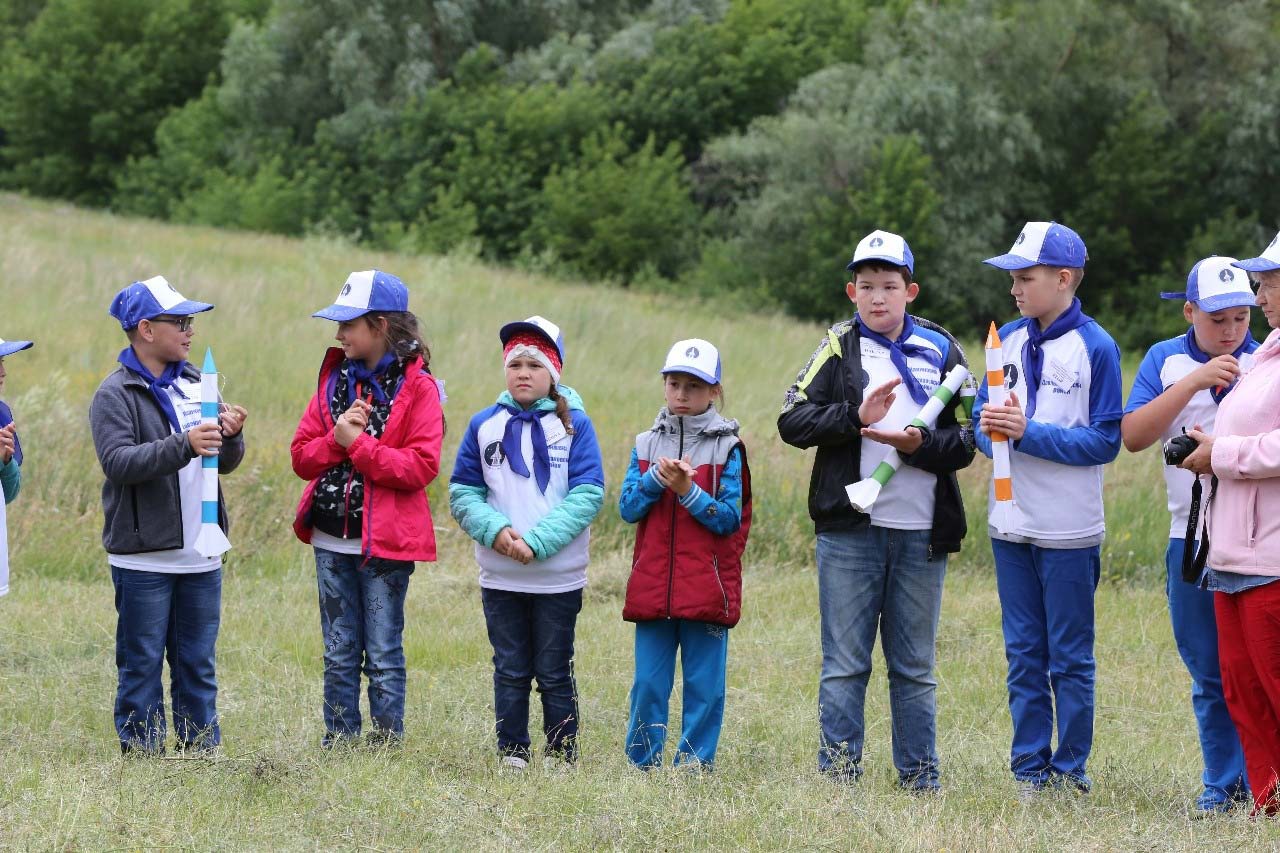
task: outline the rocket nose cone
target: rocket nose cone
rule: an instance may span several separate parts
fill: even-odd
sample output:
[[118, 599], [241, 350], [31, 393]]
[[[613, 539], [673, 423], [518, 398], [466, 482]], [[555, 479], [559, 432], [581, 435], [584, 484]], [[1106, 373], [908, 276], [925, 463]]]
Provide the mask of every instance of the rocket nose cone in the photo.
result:
[[984, 347], [990, 349], [992, 348], [999, 347], [1001, 343], [996, 324], [992, 321], [989, 327], [988, 336]]
[[216, 367], [212, 353], [211, 347], [206, 349], [202, 370], [203, 373], [217, 373]]

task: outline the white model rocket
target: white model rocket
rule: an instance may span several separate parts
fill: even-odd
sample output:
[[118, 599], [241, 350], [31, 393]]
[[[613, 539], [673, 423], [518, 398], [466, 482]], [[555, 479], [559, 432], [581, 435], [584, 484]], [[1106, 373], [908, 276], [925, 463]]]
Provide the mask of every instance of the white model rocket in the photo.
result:
[[[1010, 457], [1010, 448], [1007, 436], [993, 430], [990, 435], [992, 449], [994, 501], [988, 522], [1001, 534], [1013, 533], [1024, 524], [1024, 517], [1014, 501]], [[993, 321], [985, 345], [988, 392], [988, 402], [1001, 405], [1010, 397], [1006, 389], [1001, 340]]]
[[[231, 544], [219, 525], [218, 510], [219, 468], [219, 456], [202, 456], [202, 525], [194, 546], [202, 557], [210, 558], [220, 556], [231, 548]], [[211, 349], [207, 348], [202, 370], [201, 391], [201, 416], [203, 424], [217, 424], [219, 419], [219, 401], [217, 372]]]
[[[852, 506], [860, 512], [868, 512], [882, 490], [900, 467], [902, 460], [897, 451], [892, 449], [867, 479], [846, 486], [846, 493]], [[970, 375], [966, 366], [957, 364], [947, 375], [909, 425], [931, 429], [935, 424], [939, 415]]]

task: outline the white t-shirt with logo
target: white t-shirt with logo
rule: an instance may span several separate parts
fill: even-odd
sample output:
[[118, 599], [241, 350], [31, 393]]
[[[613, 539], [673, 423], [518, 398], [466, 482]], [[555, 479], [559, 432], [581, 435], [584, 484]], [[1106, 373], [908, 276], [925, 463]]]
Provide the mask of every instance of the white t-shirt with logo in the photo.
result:
[[[935, 502], [936, 475], [904, 463], [880, 493], [870, 511], [871, 524], [881, 527], [905, 530], [927, 530], [932, 528]], [[860, 336], [860, 354], [865, 383], [864, 395], [879, 386], [900, 376], [887, 348], [865, 336]], [[923, 405], [914, 401], [904, 384], [894, 390], [895, 399], [884, 419], [868, 426], [884, 430], [901, 430], [916, 417]], [[941, 382], [941, 371], [922, 356], [909, 356], [906, 363], [927, 394], [932, 394]], [[865, 438], [861, 441], [860, 476], [867, 479], [893, 448], [888, 445]], [[907, 342], [925, 346], [937, 352], [940, 363], [945, 363], [949, 343], [942, 336], [918, 328]]]
[[[194, 547], [202, 525], [202, 492], [203, 470], [201, 458], [197, 456], [177, 473], [181, 507], [183, 542], [182, 548], [126, 555], [108, 554], [110, 565], [123, 569], [179, 574], [213, 571], [221, 566], [221, 557], [208, 558], [199, 554]], [[191, 382], [181, 376], [167, 391], [172, 401], [183, 433], [201, 423], [201, 387], [199, 382]], [[179, 389], [185, 397], [175, 391]]]

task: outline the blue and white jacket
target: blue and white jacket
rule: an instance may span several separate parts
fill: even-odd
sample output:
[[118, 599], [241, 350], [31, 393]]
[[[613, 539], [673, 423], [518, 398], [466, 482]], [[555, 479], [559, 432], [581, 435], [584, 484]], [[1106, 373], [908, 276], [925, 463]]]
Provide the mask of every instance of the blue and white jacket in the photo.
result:
[[[1121, 444], [1120, 423], [1123, 405], [1119, 348], [1107, 332], [1093, 320], [1043, 345], [1043, 368], [1034, 416], [1028, 420], [1023, 438], [1011, 443], [1010, 459], [1014, 498], [1026, 521], [1010, 538], [991, 531], [992, 538], [1026, 541], [1046, 547], [1083, 547], [1100, 543], [1105, 531], [1103, 504], [1103, 466], [1117, 457]], [[1007, 386], [1025, 406], [1027, 391], [1022, 352], [1031, 318], [1021, 318], [999, 329]], [[976, 424], [990, 394], [985, 378], [976, 397], [973, 417]], [[990, 437], [975, 429], [976, 444], [988, 458], [992, 454]], [[994, 505], [994, 492], [989, 493], [989, 509]]]
[[[475, 552], [480, 571], [480, 585], [485, 588], [528, 593], [558, 593], [582, 588], [586, 583], [586, 570], [589, 559], [589, 527], [602, 506], [604, 494], [603, 466], [596, 435], [577, 392], [563, 384], [557, 388], [569, 405], [573, 434], [568, 433], [555, 411], [555, 402], [545, 397], [532, 404], [542, 415], [541, 422], [549, 452], [551, 477], [544, 494], [539, 491], [535, 476], [530, 429], [522, 429], [522, 450], [530, 477], [515, 475], [500, 447], [507, 423], [519, 406], [505, 390], [495, 404], [474, 415], [460, 444], [449, 488], [451, 514], [476, 543]], [[527, 566], [497, 553], [491, 547], [499, 532], [510, 525], [533, 551], [535, 559]]]

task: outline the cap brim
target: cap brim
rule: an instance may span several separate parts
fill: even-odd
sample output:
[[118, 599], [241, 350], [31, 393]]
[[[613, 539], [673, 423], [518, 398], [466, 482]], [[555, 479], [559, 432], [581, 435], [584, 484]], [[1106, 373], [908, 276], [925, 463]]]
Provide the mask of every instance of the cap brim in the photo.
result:
[[672, 373], [685, 373], [694, 376], [707, 383], [714, 385], [719, 384], [719, 380], [699, 369], [691, 366], [676, 365], [664, 367], [661, 373], [664, 375]]
[[184, 301], [164, 310], [155, 316], [167, 315], [176, 316], [188, 316], [208, 311], [213, 309], [215, 305], [191, 300]]
[[0, 358], [8, 356], [20, 351], [28, 349], [33, 346], [33, 342], [29, 341], [7, 341], [0, 344]]
[[1280, 261], [1276, 261], [1263, 257], [1256, 257], [1232, 262], [1232, 266], [1251, 272], [1265, 272], [1280, 269]]
[[318, 318], [341, 322], [347, 322], [370, 313], [370, 309], [334, 304], [310, 315], [314, 318]]
[[1005, 270], [1016, 270], [1029, 268], [1035, 266], [1040, 265], [1040, 261], [1032, 260], [1020, 255], [1010, 253], [986, 259], [982, 263]]
[[846, 266], [846, 271], [853, 271], [858, 265], [872, 261], [879, 261], [891, 264], [897, 266], [906, 266], [913, 276], [913, 270], [911, 266], [905, 263], [901, 259], [882, 255], [867, 255], [850, 261]]
[[1256, 297], [1251, 293], [1232, 292], [1192, 302], [1202, 311], [1210, 313], [1230, 308], [1245, 307], [1257, 307]]
[[500, 342], [505, 346], [512, 337], [523, 332], [533, 333], [552, 344], [563, 362], [564, 354], [557, 342], [549, 337], [545, 330], [536, 324], [525, 321], [516, 321], [503, 325], [499, 331]]

